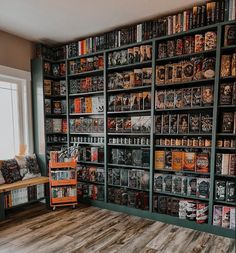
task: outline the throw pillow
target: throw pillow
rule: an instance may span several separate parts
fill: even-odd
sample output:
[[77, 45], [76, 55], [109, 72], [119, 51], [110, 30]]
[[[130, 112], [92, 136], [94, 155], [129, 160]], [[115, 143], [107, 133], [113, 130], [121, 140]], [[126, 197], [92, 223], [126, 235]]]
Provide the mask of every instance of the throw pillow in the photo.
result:
[[5, 183], [12, 183], [18, 181], [20, 181], [22, 178], [20, 174], [19, 167], [17, 161], [14, 159], [11, 159], [3, 161], [1, 169], [2, 174], [5, 181]]

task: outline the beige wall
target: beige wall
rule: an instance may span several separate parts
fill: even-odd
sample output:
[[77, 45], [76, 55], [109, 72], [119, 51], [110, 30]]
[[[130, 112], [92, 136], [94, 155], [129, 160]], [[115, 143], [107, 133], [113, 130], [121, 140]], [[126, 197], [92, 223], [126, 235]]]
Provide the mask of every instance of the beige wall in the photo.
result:
[[22, 70], [26, 71], [30, 71], [30, 59], [33, 58], [34, 52], [34, 45], [33, 43], [29, 41], [8, 33], [1, 31], [0, 32], [0, 65], [1, 65]]

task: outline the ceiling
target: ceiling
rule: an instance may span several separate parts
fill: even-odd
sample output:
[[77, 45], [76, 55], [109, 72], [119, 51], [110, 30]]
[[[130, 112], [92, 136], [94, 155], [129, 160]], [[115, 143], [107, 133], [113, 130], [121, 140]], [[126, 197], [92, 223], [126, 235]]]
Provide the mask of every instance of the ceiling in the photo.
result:
[[151, 17], [160, 16], [185, 8], [205, 1], [191, 0], [37, 0], [0, 0], [0, 30], [8, 32], [33, 41], [39, 41], [47, 43], [61, 43], [65, 42], [110, 30], [113, 28], [143, 20]]

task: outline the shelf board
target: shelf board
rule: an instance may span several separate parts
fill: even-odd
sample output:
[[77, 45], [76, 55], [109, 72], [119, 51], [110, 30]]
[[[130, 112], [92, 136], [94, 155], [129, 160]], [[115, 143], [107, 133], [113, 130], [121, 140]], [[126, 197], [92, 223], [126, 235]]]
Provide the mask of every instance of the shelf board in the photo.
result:
[[215, 177], [223, 178], [236, 179], [236, 175], [227, 175], [219, 174], [215, 174]]
[[236, 76], [228, 76], [226, 77], [220, 77], [220, 80], [224, 81], [225, 80], [232, 80], [232, 81], [236, 79]]
[[209, 199], [207, 198], [201, 198], [193, 196], [189, 196], [180, 194], [169, 193], [165, 192], [158, 192], [154, 191], [153, 190], [154, 194], [166, 195], [176, 197], [187, 199], [190, 199], [202, 201], [207, 201], [208, 203]]
[[107, 90], [107, 93], [118, 93], [122, 92], [121, 93], [123, 92], [136, 91], [151, 89], [151, 85], [147, 85], [143, 86], [140, 86], [128, 88], [121, 89], [117, 89]]
[[5, 210], [8, 210], [21, 207], [22, 206], [28, 204], [32, 204], [46, 199], [46, 197], [42, 197], [42, 198], [37, 199], [25, 202], [26, 203], [17, 204], [19, 205], [13, 205], [15, 206], [5, 208]]
[[85, 54], [72, 57], [66, 59], [69, 60], [67, 61], [74, 60], [84, 58], [86, 58], [91, 57], [99, 55], [103, 55], [103, 50], [98, 51]]
[[104, 94], [104, 91], [94, 91], [90, 92], [86, 92], [73, 94], [69, 94], [69, 97], [75, 97], [86, 96], [90, 96]]
[[76, 163], [81, 164], [86, 164], [93, 165], [104, 166], [104, 163], [97, 162], [85, 161], [79, 161]]
[[143, 189], [133, 188], [126, 186], [116, 185], [108, 184], [108, 187], [113, 188], [111, 187], [117, 188], [121, 188], [134, 191], [149, 192], [149, 190]]
[[150, 66], [151, 67], [152, 62], [151, 60], [147, 60], [149, 61], [135, 63], [123, 65], [113, 66], [108, 67], [107, 70], [110, 71], [122, 70], [126, 69], [125, 70], [137, 68], [141, 68]]
[[47, 74], [43, 74], [44, 79], [52, 79], [57, 80], [64, 79], [67, 77], [65, 76], [56, 76]]
[[155, 133], [156, 136], [171, 136], [169, 137], [174, 136], [212, 136], [212, 133], [187, 133], [179, 134], [181, 133], [176, 134], [172, 134], [166, 133], [168, 134], [162, 133]]
[[56, 132], [50, 132], [48, 133], [44, 133], [47, 135], [67, 135], [67, 133], [61, 133], [63, 132], [57, 133], [58, 132], [54, 133]]
[[43, 96], [47, 99], [66, 99], [66, 95], [49, 95], [51, 96], [48, 95]]
[[68, 115], [73, 116], [95, 116], [99, 115], [100, 116], [101, 115], [102, 116], [105, 114], [103, 113], [71, 113]]
[[186, 35], [189, 35], [197, 33], [202, 32], [209, 30], [213, 30], [212, 29], [216, 30], [217, 26], [217, 24], [213, 24], [211, 25], [205, 26], [197, 28], [192, 29], [187, 31], [184, 31], [170, 35], [167, 35], [159, 37], [154, 40], [159, 41], [160, 41], [164, 40], [178, 37], [182, 37]]
[[201, 106], [199, 107], [191, 107], [179, 108], [163, 109], [155, 109], [156, 114], [157, 113], [160, 112], [167, 112], [171, 111], [169, 112], [176, 111], [185, 111], [189, 110], [187, 111], [192, 110], [208, 110], [213, 109], [213, 106]]
[[177, 148], [192, 149], [211, 149], [211, 147], [207, 147], [201, 146], [202, 147], [196, 146], [175, 146], [161, 145], [155, 145], [155, 148]]
[[234, 148], [232, 147], [216, 147], [216, 150], [229, 151], [235, 151], [236, 150], [235, 146]]
[[125, 111], [121, 111], [107, 112], [108, 115], [123, 114], [135, 114], [139, 113], [137, 114], [151, 113], [151, 110], [149, 109], [145, 109], [147, 110], [139, 110]]
[[236, 203], [234, 202], [230, 202], [218, 200], [214, 200], [214, 203], [219, 204], [227, 205], [232, 206], [236, 206]]
[[66, 114], [45, 114], [45, 117], [51, 117], [49, 118], [53, 117], [57, 117], [55, 118], [61, 117], [65, 117], [68, 115]]
[[74, 74], [68, 74], [68, 77], [77, 77], [95, 75], [102, 74], [104, 70], [102, 69], [96, 69], [98, 70], [94, 70], [82, 72]]
[[150, 168], [148, 167], [135, 166], [131, 165], [120, 164], [116, 164], [108, 163], [108, 166], [115, 167], [120, 167], [130, 169], [136, 169], [140, 170], [138, 169], [143, 170], [150, 170]]
[[100, 185], [104, 185], [104, 183], [92, 181], [82, 180], [81, 181], [78, 177], [78, 183], [81, 183], [92, 184]]
[[54, 59], [42, 58], [43, 61], [53, 63], [57, 63], [64, 62], [67, 60], [65, 59]]
[[164, 84], [156, 84], [155, 87], [156, 90], [170, 87], [175, 86], [173, 87], [180, 86], [182, 87], [184, 85], [189, 86], [202, 85], [206, 85], [206, 83], [213, 82], [216, 80], [213, 78], [209, 78], [209, 79], [193, 80], [190, 81], [176, 82]]
[[105, 134], [103, 132], [99, 133], [98, 132], [96, 133], [83, 132], [77, 133], [72, 133], [74, 132], [70, 133], [70, 135], [91, 135], [98, 136], [102, 136]]
[[218, 133], [215, 135], [220, 136], [224, 136], [235, 137], [236, 139], [236, 133]]
[[228, 51], [236, 49], [236, 45], [230, 45], [228, 46], [223, 46], [221, 47], [221, 51]]
[[167, 61], [170, 61], [178, 59], [187, 58], [192, 57], [199, 56], [203, 55], [216, 53], [216, 49], [211, 49], [213, 50], [209, 50], [200, 52], [196, 52], [189, 54], [183, 54], [175, 56], [169, 57], [164, 58], [156, 59], [156, 63]]
[[59, 144], [64, 145], [68, 143], [65, 141], [61, 142], [57, 141], [53, 142], [46, 142], [47, 145], [61, 145]]
[[211, 174], [209, 173], [205, 173], [193, 171], [189, 171], [183, 170], [178, 171], [167, 169], [155, 169], [154, 167], [154, 173], [158, 171], [159, 172], [166, 172], [177, 173], [188, 174], [199, 175], [208, 176]]
[[108, 143], [108, 146], [118, 146], [133, 147], [138, 147], [136, 146], [141, 147], [146, 147], [150, 148], [150, 145], [138, 144], [114, 144]]
[[231, 109], [236, 109], [236, 105], [218, 105], [218, 108], [222, 108], [223, 109], [224, 108], [229, 109], [233, 108]]
[[108, 133], [109, 137], [111, 134], [112, 136], [115, 135], [121, 136], [119, 135], [124, 136], [128, 136], [126, 135], [131, 136], [150, 136], [150, 133], [138, 133], [128, 132], [130, 133], [126, 132], [128, 133], [122, 132], [123, 133], [119, 132], [118, 133], [116, 132], [112, 133]]

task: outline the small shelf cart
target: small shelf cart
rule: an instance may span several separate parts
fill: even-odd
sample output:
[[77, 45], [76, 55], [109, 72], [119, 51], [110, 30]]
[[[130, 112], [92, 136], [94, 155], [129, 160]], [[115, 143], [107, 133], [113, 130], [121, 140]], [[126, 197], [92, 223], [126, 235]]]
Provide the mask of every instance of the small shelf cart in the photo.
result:
[[[49, 162], [49, 173], [50, 193], [50, 205], [53, 209], [54, 210], [59, 206], [73, 206], [74, 209], [77, 204], [78, 204], [77, 197], [77, 173], [76, 169], [77, 165], [77, 162], [78, 161], [74, 160], [70, 162]], [[74, 185], [75, 189], [75, 194], [72, 195], [74, 196], [65, 196], [55, 197], [53, 194], [53, 189], [57, 187], [59, 188], [62, 187], [69, 187]], [[59, 178], [55, 179], [52, 175], [56, 172], [62, 171], [68, 171], [68, 173], [74, 170], [73, 177], [74, 178], [69, 178], [67, 179], [63, 178]]]

